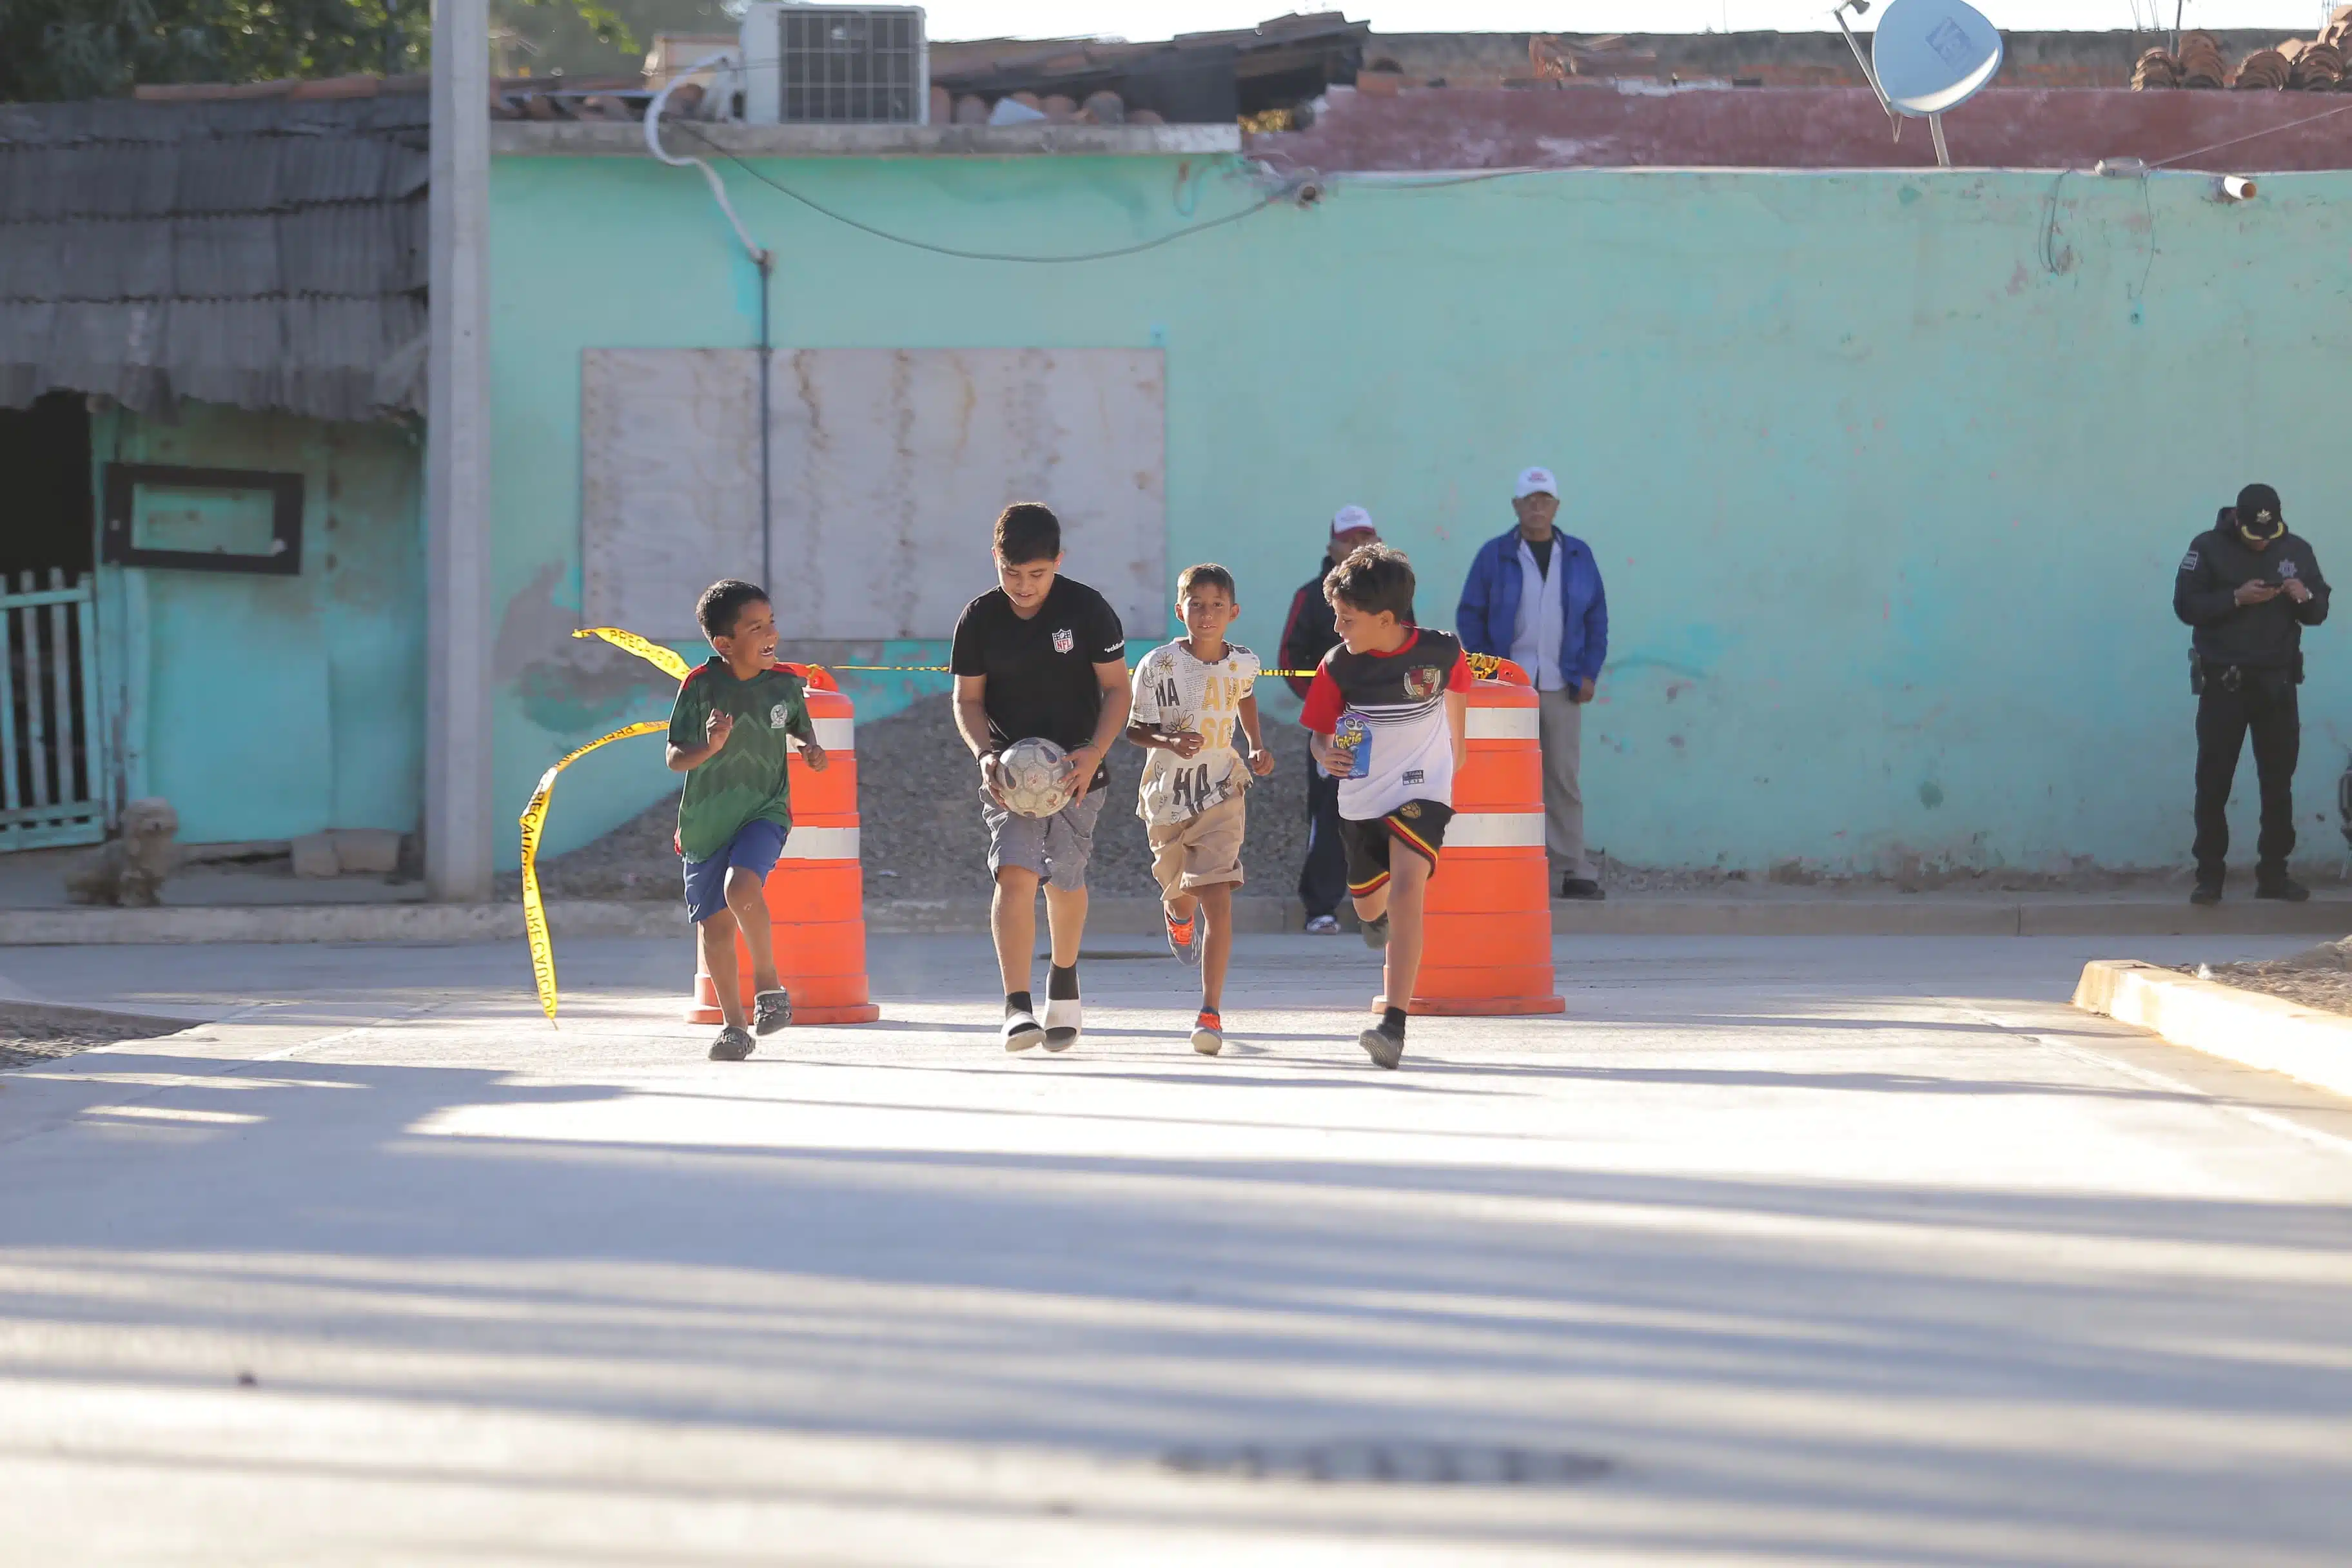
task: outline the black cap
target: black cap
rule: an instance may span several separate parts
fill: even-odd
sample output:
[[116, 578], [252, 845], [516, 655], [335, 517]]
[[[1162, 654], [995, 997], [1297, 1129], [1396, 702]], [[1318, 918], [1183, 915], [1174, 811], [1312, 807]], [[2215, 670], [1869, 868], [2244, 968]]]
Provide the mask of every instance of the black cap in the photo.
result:
[[2238, 495], [2235, 509], [2236, 519], [2241, 526], [2258, 533], [2267, 533], [2284, 525], [2283, 508], [2275, 489], [2266, 484], [2255, 483], [2245, 486]]

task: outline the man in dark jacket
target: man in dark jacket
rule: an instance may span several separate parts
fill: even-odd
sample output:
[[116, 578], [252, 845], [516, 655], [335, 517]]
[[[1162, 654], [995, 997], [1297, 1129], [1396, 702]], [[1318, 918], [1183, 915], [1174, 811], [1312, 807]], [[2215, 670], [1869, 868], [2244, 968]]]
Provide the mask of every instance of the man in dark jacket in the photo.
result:
[[1608, 620], [1605, 593], [1594, 556], [1583, 542], [1555, 530], [1559, 485], [1549, 469], [1530, 467], [1519, 475], [1513, 501], [1518, 525], [1484, 544], [1474, 558], [1457, 609], [1456, 630], [1466, 650], [1511, 658], [1537, 686], [1548, 853], [1563, 898], [1600, 899], [1604, 893], [1588, 864], [1580, 781], [1581, 707], [1593, 700], [1607, 651]]
[[[1324, 574], [1354, 550], [1380, 541], [1370, 514], [1361, 506], [1343, 506], [1331, 519], [1326, 556], [1318, 572], [1295, 595], [1279, 646], [1280, 668], [1311, 672], [1339, 641], [1332, 607], [1323, 594]], [[1309, 758], [1305, 768], [1310, 824], [1308, 846], [1297, 889], [1306, 914], [1306, 931], [1320, 935], [1339, 931], [1336, 912], [1348, 889], [1338, 805], [1339, 781], [1329, 777]], [[1302, 699], [1312, 680], [1295, 674], [1286, 679]]]
[[2303, 678], [2301, 629], [2325, 621], [2330, 592], [2308, 542], [2287, 531], [2279, 496], [2269, 485], [2252, 484], [2241, 490], [2235, 507], [2221, 509], [2215, 527], [2193, 540], [2176, 577], [2175, 614], [2193, 629], [2192, 687], [2199, 695], [2194, 849], [2197, 879], [2191, 900], [2203, 906], [2221, 898], [2229, 837], [2226, 810], [2244, 739], [2251, 731], [2261, 800], [2256, 898], [2302, 901], [2310, 895], [2287, 874], [2287, 862], [2295, 844], [2290, 788], [2299, 752], [2298, 686]]

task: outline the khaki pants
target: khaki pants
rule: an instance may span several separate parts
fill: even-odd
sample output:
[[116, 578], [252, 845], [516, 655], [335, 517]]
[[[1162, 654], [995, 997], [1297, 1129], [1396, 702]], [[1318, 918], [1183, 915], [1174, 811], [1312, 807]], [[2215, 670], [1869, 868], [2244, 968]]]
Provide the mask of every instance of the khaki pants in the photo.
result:
[[1245, 827], [1245, 795], [1238, 795], [1220, 802], [1182, 823], [1162, 827], [1147, 827], [1147, 838], [1153, 854], [1152, 873], [1163, 890], [1163, 899], [1172, 899], [1214, 884], [1240, 885], [1244, 879], [1240, 858]]
[[1539, 731], [1546, 822], [1546, 847], [1555, 884], [1562, 878], [1591, 879], [1593, 875], [1586, 860], [1582, 799], [1579, 784], [1582, 705], [1573, 700], [1574, 692], [1565, 689], [1539, 692]]

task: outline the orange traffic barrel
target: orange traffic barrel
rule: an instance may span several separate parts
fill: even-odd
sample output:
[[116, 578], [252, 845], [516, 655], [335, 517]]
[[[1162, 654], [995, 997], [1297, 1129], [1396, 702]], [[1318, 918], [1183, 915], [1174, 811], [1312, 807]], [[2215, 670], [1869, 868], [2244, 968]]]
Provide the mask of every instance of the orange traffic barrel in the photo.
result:
[[[863, 912], [853, 705], [822, 668], [790, 665], [811, 683], [805, 697], [818, 743], [828, 754], [828, 767], [822, 773], [810, 770], [795, 750], [789, 763], [793, 822], [781, 858], [763, 885], [780, 976], [791, 996], [794, 1025], [850, 1024], [876, 1021], [881, 1010], [869, 1001]], [[702, 1025], [722, 1019], [712, 977], [698, 971], [687, 1021]], [[738, 968], [748, 1008], [753, 989], [751, 958], [738, 934]]]
[[1538, 695], [1517, 667], [1505, 663], [1496, 679], [1476, 680], [1467, 698], [1465, 763], [1454, 780], [1454, 816], [1426, 895], [1424, 953], [1408, 1013], [1493, 1016], [1561, 1012], [1565, 1002], [1556, 992], [1552, 958], [1549, 864], [1546, 850]]

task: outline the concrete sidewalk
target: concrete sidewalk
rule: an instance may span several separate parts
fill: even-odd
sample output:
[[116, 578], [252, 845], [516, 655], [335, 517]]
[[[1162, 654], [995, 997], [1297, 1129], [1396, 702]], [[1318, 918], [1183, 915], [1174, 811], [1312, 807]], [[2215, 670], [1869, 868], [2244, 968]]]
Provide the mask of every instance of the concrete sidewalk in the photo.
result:
[[[1085, 963], [1090, 1031], [1066, 1058], [1002, 1053], [983, 940], [877, 939], [878, 1026], [787, 1031], [746, 1064], [711, 1064], [676, 1012], [691, 963], [685, 940], [571, 943], [563, 1027], [539, 1018], [518, 946], [40, 950], [0, 956], [0, 975], [61, 1000], [211, 1012], [202, 1028], [0, 1077], [0, 1519], [26, 1563], [1109, 1564], [1901, 1563], [2339, 1564], [2352, 1510], [2352, 1107], [2074, 1013], [2063, 1000], [2095, 942], [2056, 940], [1563, 940], [1564, 1018], [1415, 1020], [1405, 1071], [1377, 1073], [1350, 1043], [1374, 975], [1361, 944], [1286, 937], [1247, 944], [1226, 1006], [1235, 1045], [1215, 1060], [1185, 1048], [1189, 976], [1140, 944], [1108, 940]], [[2266, 957], [2294, 943], [2246, 942], [2211, 957]]]

